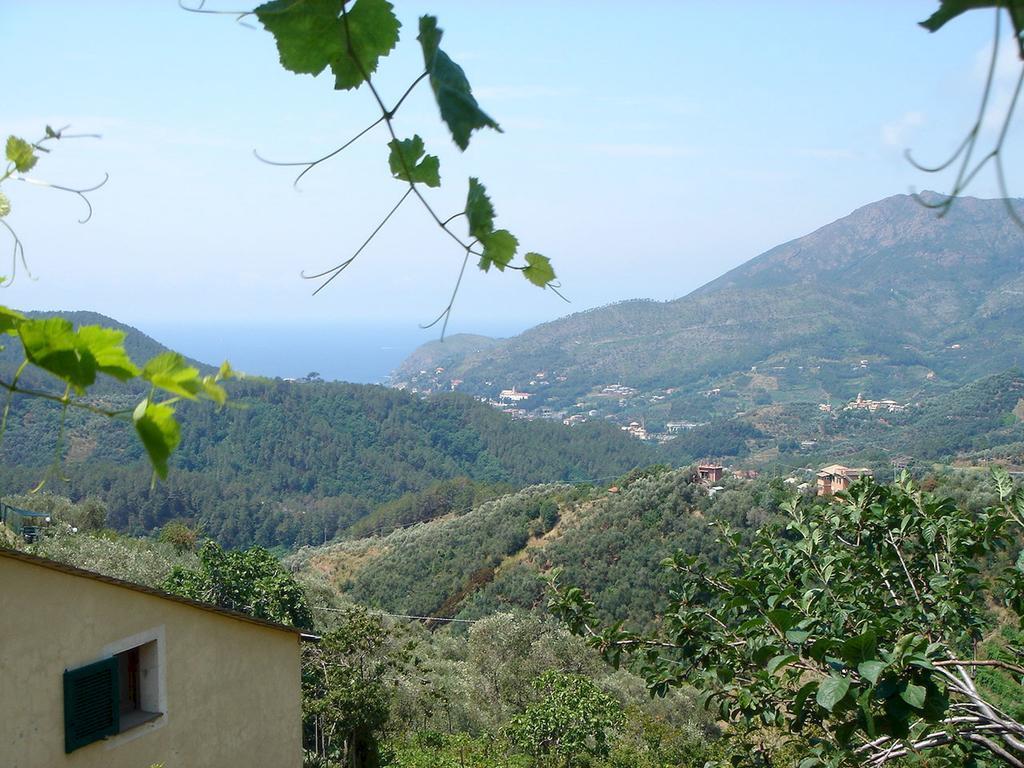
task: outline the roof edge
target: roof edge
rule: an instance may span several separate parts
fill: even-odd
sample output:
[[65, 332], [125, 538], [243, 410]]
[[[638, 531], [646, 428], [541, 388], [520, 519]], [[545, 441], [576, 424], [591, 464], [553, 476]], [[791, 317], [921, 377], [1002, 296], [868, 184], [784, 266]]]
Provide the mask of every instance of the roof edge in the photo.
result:
[[78, 577], [86, 578], [160, 598], [233, 619], [295, 635], [302, 641], [318, 641], [319, 637], [296, 627], [258, 618], [242, 612], [191, 599], [155, 588], [127, 581], [57, 561], [9, 548], [0, 545], [0, 557], [4, 557]]

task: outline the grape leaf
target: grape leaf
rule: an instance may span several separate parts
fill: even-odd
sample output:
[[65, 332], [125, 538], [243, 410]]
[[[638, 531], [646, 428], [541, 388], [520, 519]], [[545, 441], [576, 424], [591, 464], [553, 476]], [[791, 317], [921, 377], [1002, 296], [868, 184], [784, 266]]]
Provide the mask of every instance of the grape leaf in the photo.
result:
[[16, 311], [0, 305], [0, 333], [11, 335], [16, 335], [18, 326], [26, 319], [24, 315]]
[[31, 144], [23, 139], [10, 135], [6, 143], [6, 157], [9, 162], [13, 163], [17, 171], [22, 173], [31, 170], [35, 165], [38, 159]]
[[92, 325], [79, 327], [78, 336], [81, 343], [95, 359], [98, 370], [121, 381], [126, 381], [139, 375], [139, 371], [125, 351], [123, 345], [126, 334], [122, 331]]
[[509, 231], [502, 229], [493, 232], [482, 240], [484, 248], [479, 263], [479, 268], [485, 272], [489, 271], [490, 266], [494, 265], [499, 271], [504, 271], [505, 267], [511, 262], [516, 252], [518, 241]]
[[389, 53], [398, 42], [400, 23], [394, 13], [392, 4], [385, 0], [358, 0], [347, 14], [348, 31], [354, 56], [359, 64], [348, 55], [332, 61], [331, 68], [336, 77], [335, 90], [357, 88], [365, 79], [364, 74], [368, 75], [376, 71], [379, 59]]
[[491, 202], [486, 193], [486, 188], [474, 177], [470, 177], [465, 212], [468, 220], [470, 236], [483, 242], [490, 236], [493, 231], [495, 211]]
[[394, 177], [401, 180], [424, 184], [430, 187], [440, 187], [439, 164], [439, 159], [432, 155], [425, 155], [424, 144], [422, 139], [417, 134], [411, 139], [399, 140], [392, 140], [388, 144], [391, 151], [389, 157], [389, 166]]
[[51, 373], [72, 386], [81, 395], [86, 388], [94, 383], [97, 370], [97, 361], [88, 349], [82, 345], [70, 322], [62, 318], [49, 318], [40, 320], [24, 320], [17, 327], [28, 361]]
[[479, 107], [463, 69], [438, 47], [444, 32], [437, 27], [437, 17], [426, 15], [419, 19], [419, 37], [424, 57], [424, 62], [442, 119], [447, 125], [457, 146], [463, 150], [467, 149], [472, 131], [489, 126], [501, 133], [501, 127]]
[[275, 37], [282, 67], [294, 73], [317, 76], [334, 60], [346, 54], [343, 30], [340, 19], [342, 0], [273, 0], [256, 8], [254, 12], [261, 24]]
[[9, 200], [3, 192], [0, 192], [0, 218], [7, 216], [11, 210], [11, 205]]
[[212, 376], [204, 376], [200, 381], [200, 391], [204, 396], [220, 405], [224, 405], [227, 400], [227, 392], [217, 382], [216, 377]]
[[523, 270], [523, 275], [532, 283], [540, 287], [545, 287], [554, 280], [556, 276], [548, 258], [538, 253], [531, 252], [524, 255], [527, 265]]
[[168, 468], [168, 459], [180, 441], [180, 428], [174, 417], [174, 409], [170, 405], [154, 403], [144, 399], [136, 408], [133, 414], [134, 426], [145, 448], [156, 473], [162, 478], [166, 479]]
[[351, 55], [346, 40], [346, 20], [342, 18], [343, 0], [272, 0], [256, 8], [255, 14], [264, 27], [275, 37], [282, 66], [292, 72], [316, 76], [329, 66], [335, 77], [335, 89], [356, 89], [365, 79], [364, 74], [375, 72], [380, 57], [388, 54], [397, 43], [400, 24], [388, 0], [357, 0], [347, 13], [347, 30], [351, 45]]
[[173, 394], [190, 399], [195, 399], [202, 387], [198, 370], [194, 367], [189, 365], [180, 354], [168, 351], [151, 358], [145, 365], [141, 374], [143, 379], [157, 387]]
[[931, 32], [936, 32], [948, 22], [960, 15], [970, 10], [986, 7], [993, 7], [1006, 4], [995, 0], [940, 0], [940, 8], [936, 11], [926, 20], [918, 24]]

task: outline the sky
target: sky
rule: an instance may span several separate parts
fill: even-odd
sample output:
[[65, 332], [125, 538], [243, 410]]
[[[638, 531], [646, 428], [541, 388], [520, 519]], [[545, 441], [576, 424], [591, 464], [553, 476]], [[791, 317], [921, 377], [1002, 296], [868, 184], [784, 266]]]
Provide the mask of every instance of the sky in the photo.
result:
[[[781, 242], [806, 234], [874, 200], [916, 189], [947, 189], [952, 178], [921, 173], [905, 160], [907, 148], [924, 163], [939, 163], [955, 148], [973, 120], [992, 40], [993, 14], [972, 12], [933, 36], [916, 25], [938, 6], [931, 0], [672, 2], [396, 0], [403, 37], [374, 80], [393, 102], [423, 67], [415, 32], [419, 14], [434, 13], [446, 34], [442, 45], [465, 70], [481, 105], [505, 130], [478, 132], [464, 154], [449, 140], [425, 84], [416, 89], [395, 118], [400, 135], [419, 134], [441, 161], [442, 188], [426, 193], [442, 215], [462, 209], [468, 176], [479, 176], [496, 204], [498, 225], [514, 231], [523, 247], [550, 256], [568, 303], [527, 283], [518, 273], [466, 271], [448, 331], [508, 335], [563, 315], [630, 298], [674, 299]], [[75, 196], [15, 181], [4, 185], [13, 207], [7, 220], [23, 240], [31, 278], [20, 265], [0, 303], [25, 309], [93, 309], [178, 344], [194, 355], [260, 347], [260, 329], [308, 332], [311, 351], [326, 343], [368, 334], [376, 347], [408, 347], [437, 338], [438, 329], [420, 330], [447, 305], [463, 255], [418, 206], [408, 200], [344, 275], [315, 297], [302, 272], [317, 272], [350, 257], [405, 190], [387, 171], [387, 135], [380, 127], [294, 185], [295, 169], [261, 164], [252, 153], [283, 161], [311, 160], [336, 148], [379, 116], [368, 91], [336, 92], [329, 77], [298, 76], [281, 69], [270, 33], [223, 16], [187, 13], [172, 0], [0, 0], [0, 26], [5, 38], [4, 103], [0, 131], [36, 139], [46, 124], [103, 137], [61, 142], [29, 175], [73, 188], [110, 180], [90, 197], [95, 214], [81, 225], [84, 208]], [[1018, 65], [1005, 44], [995, 90], [996, 109], [1005, 104]], [[1024, 178], [1014, 178], [1022, 144], [1018, 130], [1007, 147], [1011, 192], [1024, 195]], [[992, 173], [982, 173], [970, 190], [980, 197], [998, 196]], [[210, 0], [207, 9], [244, 10], [246, 5]], [[0, 256], [11, 247], [0, 232]]]

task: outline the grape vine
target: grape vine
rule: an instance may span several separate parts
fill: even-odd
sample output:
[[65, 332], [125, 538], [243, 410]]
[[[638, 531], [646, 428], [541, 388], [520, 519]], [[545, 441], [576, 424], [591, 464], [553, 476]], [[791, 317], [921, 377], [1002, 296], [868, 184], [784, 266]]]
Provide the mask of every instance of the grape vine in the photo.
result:
[[[56, 402], [62, 409], [61, 429], [55, 447], [55, 466], [60, 466], [64, 416], [71, 407], [108, 417], [131, 421], [157, 476], [166, 478], [169, 458], [180, 441], [180, 428], [175, 416], [175, 405], [181, 400], [209, 400], [223, 406], [228, 397], [220, 382], [234, 374], [226, 362], [216, 374], [203, 375], [176, 352], [161, 353], [139, 367], [124, 350], [125, 332], [96, 325], [75, 326], [61, 317], [31, 318], [11, 308], [0, 306], [0, 336], [12, 336], [21, 344], [22, 361], [9, 381], [0, 378], [0, 390], [6, 391], [0, 424], [0, 436], [2, 440], [15, 394]], [[80, 138], [86, 134], [71, 135], [47, 126], [43, 137], [33, 143], [13, 135], [6, 140], [5, 151], [6, 164], [0, 176], [0, 222], [13, 239], [12, 280], [19, 262], [28, 272], [22, 240], [7, 220], [13, 206], [2, 185], [10, 181], [20, 181], [76, 195], [85, 203], [86, 213], [80, 224], [91, 219], [92, 207], [87, 195], [103, 186], [109, 178], [105, 173], [102, 183], [79, 189], [51, 183], [26, 175], [36, 167], [42, 153], [50, 152], [47, 144], [67, 138]], [[132, 409], [112, 410], [88, 399], [87, 392], [101, 374], [123, 382], [141, 380], [149, 384], [149, 393]], [[30, 367], [55, 377], [59, 385], [59, 392], [23, 386], [20, 381]]]
[[[307, 279], [320, 281], [313, 294], [319, 293], [355, 261], [407, 199], [414, 197], [441, 231], [454, 242], [464, 257], [449, 302], [436, 318], [422, 327], [431, 327], [440, 323], [443, 338], [470, 256], [477, 258], [480, 270], [518, 271], [533, 285], [551, 290], [564, 300], [549, 258], [537, 252], [525, 252], [518, 264], [519, 239], [508, 230], [495, 228], [496, 211], [485, 187], [476, 176], [469, 178], [465, 208], [443, 219], [429, 201], [423, 189], [441, 187], [439, 156], [427, 153], [423, 139], [415, 133], [411, 138], [400, 138], [394, 119], [410, 94], [424, 81], [429, 82], [442, 120], [459, 150], [466, 151], [474, 132], [487, 128], [501, 132], [500, 125], [479, 106], [464, 71], [440, 46], [443, 34], [434, 15], [420, 17], [417, 37], [423, 57], [423, 68], [390, 108], [372, 78], [381, 59], [387, 57], [398, 44], [401, 25], [389, 0], [271, 0], [246, 13], [207, 10], [202, 1], [192, 7], [179, 0], [181, 7], [192, 12], [233, 15], [241, 20], [253, 15], [275, 39], [282, 67], [294, 73], [318, 76], [329, 69], [334, 78], [334, 89], [347, 91], [366, 86], [380, 112], [380, 117], [334, 150], [311, 162], [275, 162], [255, 153], [258, 159], [273, 165], [302, 167], [294, 181], [296, 185], [309, 171], [336, 156], [383, 123], [387, 132], [388, 164], [392, 177], [408, 187], [353, 254], [327, 269], [302, 275]], [[465, 218], [466, 234], [456, 231], [451, 224]]]
[[[1009, 216], [1019, 227], [1024, 228], [1024, 221], [1011, 200], [1007, 185], [1003, 161], [1004, 145], [1024, 82], [1024, 0], [941, 0], [940, 8], [920, 25], [931, 32], [936, 32], [951, 20], [968, 11], [988, 6], [995, 9], [995, 25], [991, 53], [976, 119], [955, 151], [944, 162], [929, 166], [918, 162], [908, 149], [905, 156], [916, 169], [928, 173], [940, 173], [957, 165], [957, 173], [950, 193], [940, 201], [928, 201], [916, 195], [917, 201], [924, 206], [938, 211], [940, 217], [945, 216], [981, 170], [991, 162], [995, 169], [997, 182]], [[1010, 18], [1021, 64], [1009, 104], [1002, 118], [998, 134], [992, 148], [977, 160], [975, 154], [984, 124], [989, 116], [991, 99], [1002, 35], [1002, 17], [1004, 9]]]

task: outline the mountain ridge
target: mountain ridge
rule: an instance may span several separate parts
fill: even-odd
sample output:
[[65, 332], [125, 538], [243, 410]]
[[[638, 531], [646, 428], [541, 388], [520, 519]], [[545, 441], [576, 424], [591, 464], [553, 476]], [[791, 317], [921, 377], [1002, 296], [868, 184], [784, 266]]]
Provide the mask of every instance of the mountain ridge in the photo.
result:
[[[391, 377], [393, 384], [425, 391], [459, 380], [458, 389], [489, 398], [512, 385], [537, 396], [531, 403], [569, 410], [603, 384], [623, 383], [659, 399], [657, 405], [634, 403], [622, 413], [601, 413], [625, 424], [630, 420], [677, 418], [692, 407], [670, 390], [730, 388], [744, 375], [794, 368], [805, 373], [767, 388], [769, 396], [812, 401], [852, 397], [860, 390], [878, 397], [909, 397], [924, 391], [933, 394], [1019, 364], [1024, 344], [1024, 316], [1015, 297], [1024, 293], [1024, 234], [1006, 214], [1005, 201], [962, 197], [942, 219], [909, 195], [896, 195], [860, 207], [849, 215], [763, 253], [680, 298], [669, 301], [629, 300], [559, 318], [473, 352], [446, 354], [443, 376], [429, 375], [430, 354], [420, 354], [416, 370], [403, 364]], [[716, 415], [740, 413], [767, 389], [747, 381], [739, 388], [742, 398]], [[936, 193], [922, 193], [930, 205], [938, 201]], [[1024, 201], [1010, 201], [1024, 212]], [[548, 383], [536, 384], [542, 371]]]

